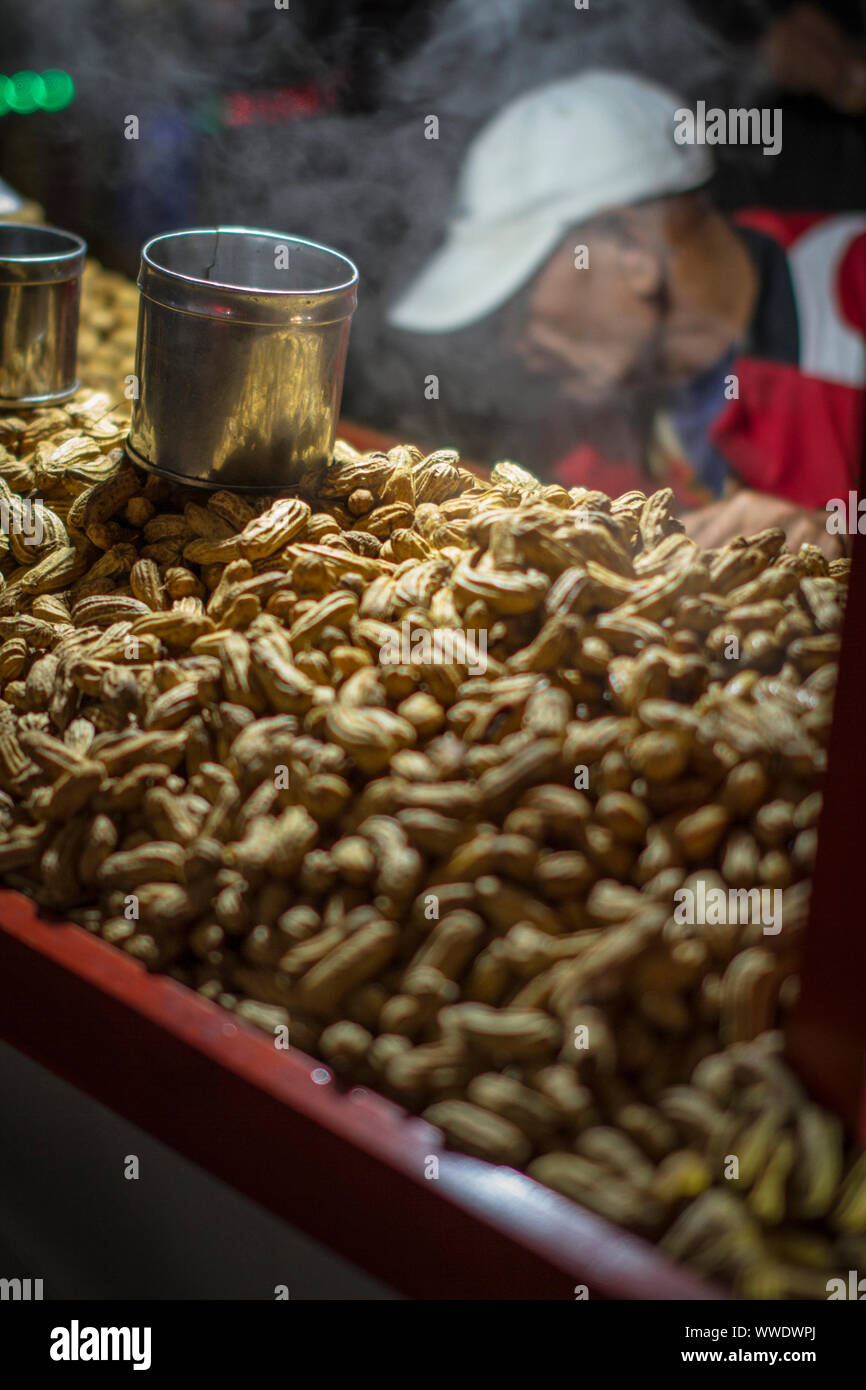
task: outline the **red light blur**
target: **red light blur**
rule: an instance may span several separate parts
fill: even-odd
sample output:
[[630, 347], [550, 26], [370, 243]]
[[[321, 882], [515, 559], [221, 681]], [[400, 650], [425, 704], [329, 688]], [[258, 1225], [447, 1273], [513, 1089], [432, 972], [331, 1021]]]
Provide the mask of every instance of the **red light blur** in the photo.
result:
[[228, 92], [224, 99], [223, 124], [229, 127], [239, 127], [251, 125], [272, 124], [309, 117], [323, 110], [331, 109], [335, 104], [335, 92], [318, 88], [311, 84], [304, 84], [268, 92]]

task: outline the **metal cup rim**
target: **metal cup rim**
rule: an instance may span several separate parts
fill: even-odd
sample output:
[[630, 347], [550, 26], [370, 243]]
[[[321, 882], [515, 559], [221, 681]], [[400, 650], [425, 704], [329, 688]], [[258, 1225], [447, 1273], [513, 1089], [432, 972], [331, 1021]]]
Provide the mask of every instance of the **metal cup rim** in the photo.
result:
[[72, 244], [68, 250], [30, 255], [4, 254], [0, 248], [0, 264], [27, 265], [73, 261], [87, 252], [87, 243], [75, 233], [45, 224], [35, 224], [0, 220], [0, 235], [7, 229], [13, 229], [19, 233], [28, 234], [32, 232], [46, 233]]
[[28, 224], [2, 220], [0, 224], [0, 240], [4, 232], [14, 232], [19, 242], [37, 233], [49, 236], [59, 249], [32, 253], [5, 253], [0, 246], [0, 286], [37, 287], [63, 284], [79, 279], [84, 268], [87, 250], [86, 242], [76, 234], [63, 229], [43, 224]]
[[[141, 256], [142, 267], [174, 280], [221, 291], [235, 292], [239, 294], [269, 297], [276, 301], [322, 295], [338, 294], [352, 289], [359, 283], [359, 269], [349, 257], [329, 246], [304, 238], [260, 228], [241, 226], [213, 226], [191, 228], [159, 234], [149, 239], [142, 247]], [[224, 233], [260, 236], [304, 246], [326, 253], [345, 264], [351, 272], [348, 279], [338, 284], [318, 286], [314, 288], [259, 288], [248, 285], [237, 285], [217, 280], [208, 280], [166, 267], [154, 259], [150, 249], [158, 243], [196, 235], [211, 235]]]

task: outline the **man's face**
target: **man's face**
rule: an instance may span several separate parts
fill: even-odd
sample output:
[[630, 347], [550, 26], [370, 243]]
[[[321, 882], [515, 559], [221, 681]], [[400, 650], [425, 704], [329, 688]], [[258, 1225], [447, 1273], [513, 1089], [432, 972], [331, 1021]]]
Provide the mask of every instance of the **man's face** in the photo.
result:
[[585, 403], [603, 403], [621, 390], [657, 383], [664, 377], [662, 357], [663, 299], [624, 266], [622, 245], [614, 237], [594, 236], [589, 241], [589, 265], [582, 269], [575, 266], [575, 246], [580, 244], [579, 233], [572, 233], [555, 252], [521, 298], [519, 319], [514, 325], [514, 345], [529, 369], [558, 378], [563, 393]]

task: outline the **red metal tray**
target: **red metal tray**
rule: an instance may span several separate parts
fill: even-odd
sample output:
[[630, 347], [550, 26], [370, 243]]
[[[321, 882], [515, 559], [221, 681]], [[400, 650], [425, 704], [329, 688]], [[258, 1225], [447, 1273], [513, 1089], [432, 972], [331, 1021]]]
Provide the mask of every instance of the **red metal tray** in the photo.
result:
[[866, 543], [859, 534], [855, 537], [821, 818], [818, 829], [818, 850], [813, 873], [809, 923], [804, 945], [799, 1000], [786, 1032], [787, 1057], [812, 1092], [840, 1115], [860, 1144], [866, 1145], [866, 941], [856, 876], [866, 860], [866, 741], [863, 737], [863, 705], [866, 686]]
[[[340, 1091], [327, 1067], [296, 1050], [277, 1051], [267, 1037], [168, 977], [157, 976], [78, 926], [47, 921], [26, 896], [0, 889], [0, 1037], [263, 1205], [410, 1297], [429, 1299], [575, 1299], [575, 1286], [586, 1285], [591, 1298], [710, 1299], [725, 1295], [665, 1260], [652, 1248], [520, 1173], [443, 1150], [438, 1130], [364, 1088]], [[432, 1154], [439, 1159], [439, 1179], [425, 1179], [425, 1161]]]

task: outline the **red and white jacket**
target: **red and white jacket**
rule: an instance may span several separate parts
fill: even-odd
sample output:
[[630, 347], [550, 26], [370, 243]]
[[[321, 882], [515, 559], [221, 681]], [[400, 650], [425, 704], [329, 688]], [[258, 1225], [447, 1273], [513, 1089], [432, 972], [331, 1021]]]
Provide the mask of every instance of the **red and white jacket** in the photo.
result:
[[[739, 213], [735, 219], [758, 264], [761, 287], [751, 330], [732, 367], [738, 379], [739, 398], [723, 401], [709, 431], [713, 443], [740, 483], [759, 491], [781, 496], [805, 508], [819, 509], [857, 485], [863, 459], [864, 395], [866, 388], [866, 214], [823, 215], [756, 210]], [[656, 432], [669, 443], [661, 466], [656, 447], [651, 470], [644, 474], [636, 467], [605, 460], [590, 446], [580, 446], [557, 463], [554, 477], [565, 486], [599, 488], [615, 495], [635, 487], [646, 489], [648, 481], [669, 484], [685, 505], [699, 505], [711, 499], [664, 429]]]

